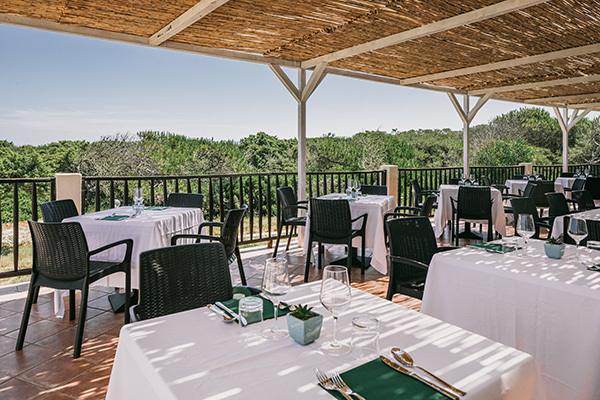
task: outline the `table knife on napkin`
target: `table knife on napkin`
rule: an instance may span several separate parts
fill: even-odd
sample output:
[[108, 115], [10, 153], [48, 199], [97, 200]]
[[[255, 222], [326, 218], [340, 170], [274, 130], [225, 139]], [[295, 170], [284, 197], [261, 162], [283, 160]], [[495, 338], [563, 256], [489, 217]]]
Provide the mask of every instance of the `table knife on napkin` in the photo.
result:
[[429, 381], [423, 378], [417, 374], [413, 372], [394, 362], [386, 357], [381, 355], [380, 358], [386, 365], [395, 370], [399, 372], [412, 377], [420, 381], [436, 390], [441, 393], [454, 400], [458, 400], [459, 398], [458, 396]]
[[245, 327], [247, 324], [247, 322], [244, 317], [241, 316], [234, 312], [223, 304], [223, 303], [217, 301], [217, 302], [213, 303], [218, 307], [223, 310], [236, 320], [240, 321]]

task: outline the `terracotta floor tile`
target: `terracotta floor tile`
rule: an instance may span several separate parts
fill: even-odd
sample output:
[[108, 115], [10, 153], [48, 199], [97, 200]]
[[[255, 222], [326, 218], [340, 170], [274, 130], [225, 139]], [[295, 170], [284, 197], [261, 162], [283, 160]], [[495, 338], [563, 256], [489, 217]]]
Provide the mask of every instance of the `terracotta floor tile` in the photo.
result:
[[[69, 328], [67, 324], [58, 323], [48, 320], [41, 320], [36, 322], [30, 322], [26, 332], [25, 341], [30, 343], [34, 343], [48, 337], [53, 335], [61, 331]], [[11, 337], [17, 339], [20, 330], [16, 330], [6, 335], [6, 336]]]
[[[0, 336], [8, 333], [19, 329], [21, 323], [22, 317], [22, 313], [14, 313], [4, 317], [0, 317]], [[34, 322], [40, 319], [34, 317], [29, 321]]]
[[87, 360], [96, 363], [100, 363], [110, 358], [115, 356], [118, 343], [118, 337], [104, 334], [94, 338], [84, 340], [82, 348], [81, 356]]
[[30, 369], [59, 355], [61, 353], [50, 349], [36, 345], [30, 345], [23, 348], [23, 350], [12, 352], [0, 357], [0, 375], [16, 376]]
[[14, 311], [10, 310], [8, 310], [0, 308], [0, 318], [3, 318], [11, 315], [15, 313]]
[[[24, 309], [26, 302], [26, 298], [22, 298], [20, 299], [14, 300], [3, 303], [0, 307], [4, 309], [20, 312], [22, 312]], [[50, 302], [50, 299], [46, 296], [39, 296], [38, 299], [38, 305], [44, 304]]]
[[75, 378], [94, 366], [94, 364], [82, 358], [73, 359], [72, 354], [63, 354], [37, 366], [19, 375], [19, 379], [50, 389], [65, 383]]
[[[76, 327], [71, 327], [46, 338], [35, 343], [38, 345], [61, 352], [67, 352], [72, 354], [76, 336]], [[84, 333], [84, 340], [85, 338], [85, 331]]]
[[124, 313], [115, 314], [111, 311], [108, 311], [101, 314], [86, 321], [85, 330], [89, 333], [89, 337], [93, 337], [114, 329], [114, 328], [121, 327], [124, 323]]
[[0, 336], [0, 357], [12, 352], [15, 351], [16, 341], [16, 339], [10, 338], [6, 336]]
[[91, 307], [100, 309], [104, 311], [111, 311], [112, 309], [110, 303], [108, 299], [108, 296], [103, 296], [90, 301], [88, 301], [88, 307]]
[[59, 393], [61, 392], [53, 391], [47, 391], [46, 393], [35, 399], [38, 400], [68, 400], [73, 399], [75, 398]]
[[0, 400], [24, 400], [33, 399], [37, 397], [44, 392], [44, 390], [30, 383], [22, 381], [18, 379], [12, 379], [0, 384]]
[[91, 369], [69, 382], [56, 388], [58, 392], [80, 399], [88, 400], [105, 399], [106, 394], [112, 368], [111, 366], [101, 365]]

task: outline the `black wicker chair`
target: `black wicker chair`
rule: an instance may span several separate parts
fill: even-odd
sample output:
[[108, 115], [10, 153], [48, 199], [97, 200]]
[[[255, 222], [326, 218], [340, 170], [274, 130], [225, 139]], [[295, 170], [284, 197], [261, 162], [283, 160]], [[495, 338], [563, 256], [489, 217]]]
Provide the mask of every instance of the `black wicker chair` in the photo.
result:
[[140, 303], [129, 309], [132, 321], [144, 320], [202, 307], [217, 301], [225, 301], [231, 299], [234, 293], [225, 248], [221, 242], [180, 245], [150, 250], [140, 253]]
[[389, 240], [388, 268], [390, 272], [389, 284], [386, 298], [391, 301], [394, 294], [398, 293], [422, 299], [425, 281], [429, 264], [434, 254], [443, 251], [455, 249], [457, 247], [437, 247], [437, 242], [429, 218], [421, 216], [405, 217], [386, 220], [385, 227]]
[[273, 254], [273, 257], [276, 257], [281, 236], [283, 227], [291, 227], [286, 247], [286, 251], [288, 251], [292, 237], [297, 230], [297, 226], [306, 226], [306, 216], [298, 216], [298, 210], [301, 209], [308, 210], [308, 206], [303, 205], [308, 203], [308, 201], [298, 201], [296, 196], [292, 188], [287, 186], [277, 188], [277, 193], [281, 206], [281, 216], [278, 225], [278, 232], [277, 239]]
[[171, 193], [168, 197], [166, 204], [168, 206], [174, 207], [193, 208], [197, 208], [201, 209], [203, 205], [203, 194], [199, 193]]
[[514, 174], [511, 179], [512, 180], [523, 180], [525, 177], [525, 175], [523, 174]]
[[58, 200], [46, 202], [40, 204], [40, 209], [42, 213], [42, 217], [44, 222], [62, 222], [62, 220], [66, 218], [78, 216], [79, 214], [75, 204], [72, 199], [64, 199], [62, 200]]
[[577, 211], [584, 211], [598, 208], [595, 204], [594, 200], [591, 193], [586, 190], [575, 190], [577, 191], [572, 191], [571, 195], [577, 206]]
[[591, 194], [594, 200], [600, 200], [600, 177], [588, 177], [586, 180], [585, 186], [585, 190], [589, 191]]
[[582, 178], [577, 178], [573, 183], [572, 188], [564, 187], [564, 191], [566, 192], [570, 192], [574, 191], [583, 190], [585, 186], [586, 182], [586, 179]]
[[396, 207], [393, 213], [389, 213], [384, 216], [384, 218], [396, 217], [415, 216], [425, 216], [429, 217], [434, 209], [436, 204], [437, 196], [431, 193], [425, 200], [421, 207], [401, 206]]
[[452, 185], [458, 185], [460, 181], [460, 178], [449, 178], [449, 184]]
[[560, 177], [574, 177], [575, 175], [575, 173], [573, 172], [562, 172], [560, 175]]
[[458, 233], [460, 220], [487, 220], [488, 227], [487, 238], [488, 241], [493, 240], [492, 205], [491, 192], [490, 187], [466, 187], [464, 186], [459, 188], [457, 201], [451, 197], [453, 219], [455, 228], [455, 243], [458, 247], [459, 241], [459, 237]]
[[409, 183], [414, 196], [414, 202], [415, 207], [421, 207], [423, 203], [423, 199], [427, 197], [428, 195], [433, 194], [438, 194], [440, 190], [423, 190], [420, 185], [418, 181], [414, 179], [409, 179]]
[[535, 181], [536, 186], [533, 190], [530, 197], [532, 197], [539, 211], [541, 217], [543, 217], [544, 209], [549, 208], [548, 198], [547, 200], [546, 194], [555, 192], [555, 183], [552, 181]]
[[[237, 240], [240, 225], [248, 206], [243, 204], [241, 208], [229, 210], [225, 218], [224, 222], [204, 222], [200, 224], [198, 234], [183, 234], [172, 236], [171, 244], [176, 246], [178, 239], [189, 238], [196, 238], [198, 243], [203, 239], [213, 241], [218, 241], [224, 244], [226, 255], [230, 263], [237, 259], [238, 267], [242, 285], [247, 285], [245, 274]], [[216, 227], [220, 228], [220, 236], [202, 235], [201, 233], [203, 227]]]
[[571, 211], [567, 201], [563, 193], [553, 192], [549, 193], [546, 193], [547, 201], [549, 205], [549, 219], [551, 224], [553, 224], [555, 218], [559, 216], [563, 216], [571, 213]]
[[[318, 253], [317, 266], [320, 267], [322, 258], [323, 248], [322, 244], [343, 244], [347, 246], [348, 254], [347, 261], [348, 273], [350, 278], [352, 265], [352, 240], [356, 237], [362, 237], [362, 245], [361, 274], [364, 274], [366, 259], [365, 233], [368, 214], [363, 214], [352, 220], [349, 203], [347, 200], [331, 200], [314, 198], [310, 200], [310, 229], [309, 233], [308, 247], [305, 251], [306, 255], [305, 273], [304, 282], [308, 282], [312, 245], [313, 241], [318, 243]], [[358, 222], [362, 218], [362, 223], [360, 229], [353, 229], [353, 223]]]
[[387, 186], [383, 185], [362, 185], [360, 189], [360, 190], [362, 194], [373, 195], [388, 195]]
[[514, 216], [515, 226], [520, 214], [531, 214], [533, 217], [535, 225], [535, 234], [532, 238], [539, 239], [540, 237], [540, 228], [544, 228], [548, 230], [548, 237], [550, 237], [552, 232], [552, 226], [549, 221], [549, 218], [541, 218], [538, 213], [536, 208], [535, 203], [532, 198], [526, 197], [520, 198], [515, 198], [511, 200], [512, 206], [512, 212]]
[[[33, 262], [31, 278], [28, 294], [17, 341], [16, 350], [22, 350], [24, 342], [36, 288], [41, 287], [48, 287], [56, 289], [69, 289], [72, 295], [75, 290], [82, 290], [79, 319], [73, 357], [78, 358], [81, 353], [87, 307], [89, 285], [102, 278], [117, 272], [124, 272], [126, 277], [125, 303], [128, 308], [130, 304], [131, 280], [131, 259], [133, 244], [133, 239], [122, 240], [90, 251], [81, 225], [77, 222], [57, 223], [41, 223], [28, 220], [33, 244]], [[120, 245], [126, 245], [125, 258], [119, 262], [93, 261], [90, 257]], [[75, 305], [74, 296], [70, 295], [69, 316], [70, 320], [75, 320]], [[125, 323], [129, 323], [129, 314], [125, 312]]]

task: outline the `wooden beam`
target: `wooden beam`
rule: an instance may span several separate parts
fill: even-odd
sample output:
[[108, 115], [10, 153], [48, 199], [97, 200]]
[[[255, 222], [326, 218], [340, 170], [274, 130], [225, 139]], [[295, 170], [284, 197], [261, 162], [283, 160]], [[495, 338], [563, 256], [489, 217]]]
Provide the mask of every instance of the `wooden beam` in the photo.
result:
[[600, 81], [600, 75], [588, 75], [586, 76], [582, 76], [569, 78], [548, 80], [544, 81], [539, 81], [528, 83], [493, 87], [469, 91], [469, 95], [484, 95], [485, 93], [492, 92], [496, 93], [503, 92], [533, 89], [557, 86]]
[[468, 109], [466, 112], [463, 108], [458, 101], [456, 97], [453, 93], [447, 93], [448, 96], [459, 116], [465, 125], [468, 125], [469, 123], [467, 115]]
[[391, 46], [401, 43], [431, 35], [502, 15], [545, 2], [550, 0], [505, 0], [505, 1], [462, 14], [402, 32], [347, 48], [317, 57], [303, 62], [301, 68], [311, 68], [322, 62], [330, 62]]
[[326, 71], [327, 63], [321, 63], [315, 68], [310, 77], [305, 87], [302, 91], [301, 96], [301, 100], [304, 101], [308, 100], [308, 99], [326, 75]]
[[158, 31], [149, 38], [150, 45], [154, 46], [158, 46], [186, 28], [190, 26], [222, 5], [228, 2], [230, 0], [201, 0], [174, 20]]
[[592, 111], [593, 111], [595, 107], [594, 106], [590, 106], [587, 108], [580, 114], [578, 112], [582, 110], [573, 110], [573, 113], [569, 121], [569, 127], [568, 125], [569, 130], [573, 127], [586, 116]]
[[600, 98], [600, 93], [586, 93], [588, 94], [569, 95], [563, 96], [549, 97], [530, 99], [526, 99], [524, 103], [559, 103], [564, 101], [595, 98]]
[[411, 84], [443, 79], [503, 69], [515, 67], [522, 65], [544, 62], [562, 58], [571, 57], [600, 52], [600, 43], [588, 45], [562, 50], [546, 53], [507, 60], [503, 61], [446, 71], [403, 79], [403, 84]]
[[302, 98], [301, 92], [296, 86], [290, 79], [286, 73], [282, 70], [280, 66], [273, 64], [268, 64], [271, 69], [283, 84], [285, 88], [289, 91], [296, 100], [296, 101], [301, 102]]
[[468, 112], [467, 118], [469, 123], [470, 124], [476, 115], [477, 113], [485, 104], [490, 98], [493, 94], [493, 93], [489, 92], [491, 93], [487, 93], [482, 97], [481, 97], [471, 111], [465, 110], [465, 112], [469, 111]]

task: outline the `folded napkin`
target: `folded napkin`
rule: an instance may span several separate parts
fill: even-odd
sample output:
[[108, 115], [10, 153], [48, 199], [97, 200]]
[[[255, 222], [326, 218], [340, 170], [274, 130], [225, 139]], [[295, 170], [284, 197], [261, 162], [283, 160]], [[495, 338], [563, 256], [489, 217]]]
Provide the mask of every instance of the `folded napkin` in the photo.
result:
[[118, 221], [126, 219], [131, 217], [128, 215], [110, 215], [112, 216], [108, 216], [101, 218], [99, 218], [99, 220], [114, 221]]
[[160, 211], [165, 210], [171, 208], [170, 206], [150, 206], [143, 209], [148, 210], [156, 210]]
[[494, 243], [478, 243], [476, 244], [469, 245], [466, 247], [477, 248], [482, 248], [488, 250], [489, 250], [500, 253], [507, 253], [516, 250], [514, 247], [509, 247], [503, 248], [502, 244]]
[[[340, 374], [345, 383], [365, 398], [371, 400], [403, 399], [404, 400], [436, 400], [447, 399], [447, 397], [414, 378], [410, 377], [392, 369], [384, 364], [379, 358], [366, 363]], [[345, 399], [338, 391], [327, 391], [334, 397], [341, 400]]]
[[[272, 302], [259, 296], [250, 296], [253, 297], [257, 297], [263, 300], [263, 320], [271, 319], [274, 318], [274, 306]], [[233, 311], [233, 312], [238, 313], [239, 306], [239, 299], [232, 299], [222, 302], [222, 303]], [[290, 312], [289, 308], [278, 308], [278, 317], [284, 316]], [[259, 322], [258, 320], [254, 322]]]

